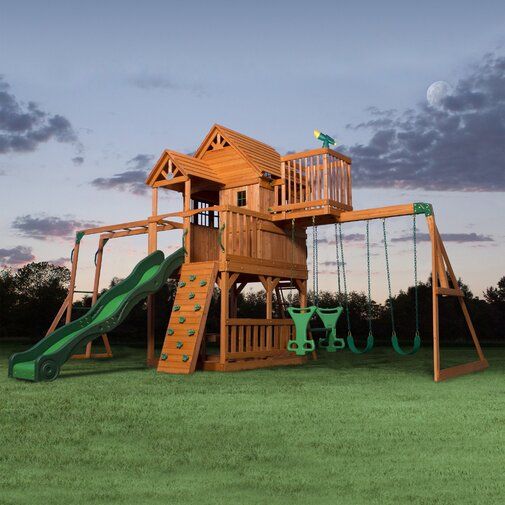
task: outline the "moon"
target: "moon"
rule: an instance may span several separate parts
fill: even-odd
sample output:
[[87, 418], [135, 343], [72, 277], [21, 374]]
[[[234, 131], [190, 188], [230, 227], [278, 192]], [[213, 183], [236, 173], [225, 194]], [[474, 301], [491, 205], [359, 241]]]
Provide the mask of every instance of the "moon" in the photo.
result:
[[433, 107], [439, 107], [443, 99], [452, 92], [452, 86], [445, 81], [435, 81], [428, 87], [426, 95], [428, 103]]

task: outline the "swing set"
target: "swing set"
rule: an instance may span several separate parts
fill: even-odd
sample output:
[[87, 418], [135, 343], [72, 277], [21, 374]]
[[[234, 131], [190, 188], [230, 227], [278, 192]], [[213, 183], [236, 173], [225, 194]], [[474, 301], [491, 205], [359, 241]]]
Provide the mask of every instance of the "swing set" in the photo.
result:
[[[370, 220], [381, 218], [388, 299], [387, 297], [391, 328], [391, 345], [396, 353], [403, 356], [413, 355], [418, 352], [421, 346], [418, 281], [417, 220], [417, 214], [422, 212], [426, 215], [432, 241], [433, 282], [434, 342], [435, 381], [482, 369], [488, 366], [484, 358], [459, 287], [440, 236], [433, 220], [432, 207], [427, 204], [414, 204], [412, 215], [412, 244], [414, 283], [414, 333], [411, 347], [406, 349], [401, 346], [397, 335], [394, 306], [391, 283], [391, 276], [387, 226], [386, 221], [389, 216], [384, 217], [373, 215], [365, 221], [365, 242], [367, 279], [366, 314], [368, 334], [362, 347], [357, 344], [352, 332], [349, 295], [348, 291], [342, 222], [335, 222], [335, 245], [338, 300], [344, 303], [332, 308], [319, 308], [318, 235], [318, 226], [314, 215], [312, 219], [312, 260], [313, 306], [299, 307], [288, 306], [287, 310], [295, 325], [295, 338], [289, 341], [288, 350], [300, 355], [312, 354], [316, 349], [316, 343], [312, 335], [319, 333], [325, 334], [319, 339], [317, 347], [328, 352], [335, 352], [347, 346], [353, 354], [364, 354], [371, 351], [374, 346], [370, 240]], [[479, 358], [476, 362], [451, 367], [444, 370], [440, 370], [440, 354], [438, 336], [438, 295], [458, 297]], [[345, 338], [338, 337], [336, 325], [343, 312], [345, 316], [347, 333]], [[314, 328], [310, 326], [318, 318], [323, 322], [323, 328]], [[291, 234], [294, 238], [295, 221], [293, 218]], [[449, 287], [449, 282], [448, 273], [453, 287]], [[362, 219], [351, 219], [357, 221]]]

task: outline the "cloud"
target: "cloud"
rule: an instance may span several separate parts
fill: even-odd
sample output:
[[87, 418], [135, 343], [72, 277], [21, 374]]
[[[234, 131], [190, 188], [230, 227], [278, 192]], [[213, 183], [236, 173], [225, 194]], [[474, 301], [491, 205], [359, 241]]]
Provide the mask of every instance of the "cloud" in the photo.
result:
[[382, 111], [376, 108], [367, 109], [372, 119], [356, 125], [348, 125], [348, 128], [371, 130], [372, 136], [367, 144], [357, 144], [347, 149], [353, 159], [353, 183], [359, 187], [392, 187], [412, 189], [470, 191], [505, 191], [505, 75], [505, 57], [494, 54], [488, 54], [456, 83], [451, 94], [442, 99], [439, 106], [433, 107], [426, 103], [400, 113], [394, 110]]
[[66, 239], [72, 238], [77, 230], [98, 226], [97, 223], [83, 221], [71, 218], [62, 218], [54, 216], [47, 216], [43, 214], [38, 216], [29, 215], [20, 216], [15, 219], [12, 224], [12, 228], [18, 232], [20, 236], [43, 240], [56, 237]]
[[48, 263], [50, 263], [56, 266], [65, 267], [69, 265], [70, 263], [70, 258], [68, 257], [60, 257], [60, 258], [49, 260]]
[[156, 90], [180, 92], [187, 92], [201, 98], [207, 94], [201, 85], [194, 83], [182, 82], [174, 79], [166, 74], [142, 72], [131, 76], [128, 80], [131, 85], [142, 90]]
[[82, 165], [84, 161], [84, 157], [80, 156], [75, 156], [77, 157], [72, 158], [72, 162], [76, 165]]
[[10, 249], [0, 248], [0, 264], [16, 266], [24, 264], [35, 260], [35, 257], [32, 253], [32, 248], [24, 246], [17, 246]]
[[167, 77], [160, 74], [141, 74], [130, 78], [130, 82], [132, 85], [141, 89], [170, 89], [172, 90], [179, 89], [179, 85], [176, 84], [172, 79]]
[[53, 140], [64, 143], [78, 143], [77, 136], [69, 120], [63, 116], [58, 114], [52, 115], [40, 109], [36, 103], [31, 101], [26, 104], [19, 102], [15, 96], [9, 92], [10, 86], [0, 75], [0, 154], [11, 152], [28, 152], [36, 150], [40, 144]]
[[91, 185], [101, 190], [117, 189], [123, 191], [127, 191], [137, 195], [142, 195], [146, 193], [148, 188], [145, 183], [149, 168], [154, 156], [149, 154], [137, 154], [136, 156], [127, 161], [127, 165], [131, 168], [126, 171], [114, 174], [112, 177], [103, 177], [97, 178], [91, 181]]
[[[490, 236], [473, 233], [449, 233], [441, 234], [443, 241], [448, 242], [465, 243], [488, 242], [494, 242], [494, 239]], [[399, 237], [396, 237], [391, 239], [392, 242], [400, 242], [411, 241], [413, 240], [412, 233]], [[428, 242], [431, 240], [429, 233], [417, 233], [417, 241], [422, 242]]]

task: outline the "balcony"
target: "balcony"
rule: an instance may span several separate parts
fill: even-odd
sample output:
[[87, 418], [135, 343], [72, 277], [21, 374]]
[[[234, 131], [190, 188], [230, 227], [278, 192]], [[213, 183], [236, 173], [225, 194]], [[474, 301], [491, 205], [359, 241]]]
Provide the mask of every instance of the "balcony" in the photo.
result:
[[282, 157], [281, 179], [274, 181], [274, 198], [275, 204], [270, 209], [274, 220], [279, 220], [305, 218], [314, 216], [335, 215], [343, 211], [352, 210], [351, 159], [331, 149], [324, 148], [293, 154]]

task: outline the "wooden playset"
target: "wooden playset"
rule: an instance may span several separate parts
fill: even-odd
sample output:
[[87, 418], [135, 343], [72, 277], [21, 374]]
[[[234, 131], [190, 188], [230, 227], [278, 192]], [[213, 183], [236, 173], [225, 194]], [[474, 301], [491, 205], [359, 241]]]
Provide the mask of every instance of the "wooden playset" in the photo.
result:
[[[129, 287], [130, 291], [120, 291], [121, 302], [102, 310], [110, 315], [86, 334], [86, 351], [74, 358], [109, 357], [113, 355], [105, 332], [116, 326], [133, 301], [148, 295], [147, 363], [165, 373], [192, 373], [198, 368], [215, 371], [234, 371], [284, 365], [297, 365], [318, 357], [308, 324], [316, 312], [324, 324], [321, 347], [332, 352], [347, 345], [351, 351], [358, 353], [370, 351], [374, 345], [369, 313], [370, 334], [361, 348], [354, 342], [349, 319], [344, 255], [341, 226], [345, 223], [366, 220], [366, 251], [369, 259], [369, 220], [383, 220], [384, 240], [389, 292], [391, 298], [386, 228], [386, 218], [412, 215], [415, 251], [416, 216], [425, 215], [431, 240], [432, 262], [434, 380], [438, 381], [486, 368], [487, 364], [435, 221], [431, 204], [415, 203], [354, 211], [352, 203], [351, 159], [330, 148], [335, 142], [327, 135], [315, 132], [324, 147], [283, 156], [270, 146], [220, 125], [214, 125], [192, 156], [170, 150], [164, 150], [145, 182], [152, 191], [152, 213], [147, 219], [83, 230], [77, 233], [73, 254], [69, 293], [47, 334], [46, 339], [58, 332], [56, 328], [64, 314], [66, 325], [71, 324], [80, 241], [85, 237], [99, 235], [92, 303], [94, 308], [105, 295], [98, 297], [102, 259], [106, 242], [120, 237], [147, 234], [147, 253], [156, 254], [158, 232], [181, 229], [184, 243], [177, 260], [166, 258], [172, 267], [163, 271], [179, 282], [161, 354], [155, 353], [154, 308], [155, 284], [142, 288], [147, 270]], [[438, 299], [457, 296], [478, 357], [477, 361], [444, 369], [440, 367]], [[317, 226], [334, 224], [338, 263], [343, 265], [344, 308], [322, 309], [317, 307]], [[41, 351], [12, 359], [9, 374], [23, 378], [53, 379], [60, 364], [50, 360], [58, 339], [54, 340]], [[266, 293], [266, 313], [262, 319], [237, 317], [237, 296], [249, 283], [261, 283]], [[205, 332], [209, 307], [216, 284], [220, 291], [220, 329], [217, 338], [219, 354], [207, 353], [205, 341], [214, 337]], [[307, 227], [313, 231], [314, 306], [307, 307]], [[183, 210], [162, 214], [158, 209], [159, 191], [178, 191], [182, 196]], [[396, 337], [394, 316], [391, 304], [392, 345], [399, 354], [411, 354], [420, 347], [416, 296], [416, 332], [411, 350], [403, 351]], [[284, 301], [283, 291], [294, 287], [298, 292], [299, 307], [287, 307], [278, 308], [282, 317], [274, 318], [274, 304]], [[341, 312], [347, 315], [347, 338], [337, 338], [335, 327]], [[98, 354], [92, 352], [92, 340], [101, 335], [107, 352]], [[162, 257], [155, 265], [160, 272]], [[76, 347], [72, 343], [64, 357]], [[89, 318], [80, 325], [91, 324]], [[368, 299], [371, 303], [369, 279]]]

